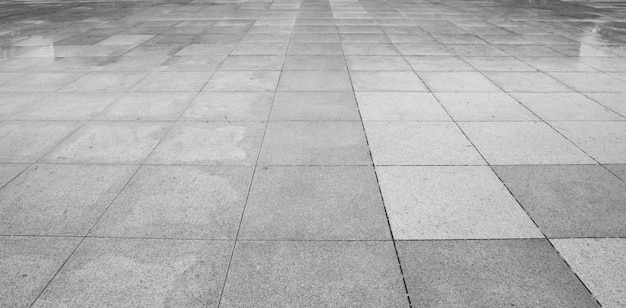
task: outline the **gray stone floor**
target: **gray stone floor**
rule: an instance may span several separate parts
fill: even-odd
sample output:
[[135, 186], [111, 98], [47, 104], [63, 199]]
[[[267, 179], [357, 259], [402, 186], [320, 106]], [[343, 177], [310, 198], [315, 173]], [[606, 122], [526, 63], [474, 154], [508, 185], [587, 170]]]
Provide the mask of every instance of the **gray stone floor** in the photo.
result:
[[11, 307], [523, 307], [626, 307], [626, 3], [501, 0], [461, 1], [426, 0], [154, 1], [4, 1], [0, 1], [0, 307]]

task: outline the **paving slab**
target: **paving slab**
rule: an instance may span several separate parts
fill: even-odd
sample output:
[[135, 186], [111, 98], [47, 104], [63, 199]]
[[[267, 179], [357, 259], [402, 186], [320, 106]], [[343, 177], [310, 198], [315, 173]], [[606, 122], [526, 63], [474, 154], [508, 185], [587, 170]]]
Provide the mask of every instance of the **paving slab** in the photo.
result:
[[232, 242], [226, 241], [209, 242], [205, 241], [153, 240], [123, 239], [106, 239], [88, 238], [81, 245], [34, 304], [33, 307], [45, 307], [57, 305], [72, 306], [140, 306], [163, 307], [174, 306], [197, 307], [217, 307], [221, 288], [226, 275]]
[[373, 168], [368, 166], [354, 166], [330, 167], [324, 166], [306, 167], [302, 166], [284, 167], [269, 166], [256, 171], [239, 235], [239, 239], [262, 240], [379, 240], [390, 239], [389, 229]]
[[253, 305], [259, 307], [293, 306], [304, 307], [338, 307], [355, 305], [361, 307], [409, 307], [392, 242], [369, 242], [365, 241], [349, 242], [325, 242], [239, 241], [236, 247], [221, 303], [221, 307], [237, 307]]
[[494, 166], [494, 170], [546, 236], [550, 238], [589, 237], [623, 237], [626, 233], [624, 206], [626, 202], [626, 184], [601, 166], [597, 165], [560, 165], [558, 166]]
[[536, 239], [532, 240], [492, 240], [470, 241], [399, 241], [397, 246], [412, 304], [421, 307], [465, 307], [470, 306], [493, 307], [499, 306], [596, 307], [600, 306], [547, 240]]
[[85, 235], [127, 182], [136, 170], [135, 166], [51, 165], [34, 165], [20, 175], [0, 190], [0, 218], [1, 222], [0, 233], [6, 235]]

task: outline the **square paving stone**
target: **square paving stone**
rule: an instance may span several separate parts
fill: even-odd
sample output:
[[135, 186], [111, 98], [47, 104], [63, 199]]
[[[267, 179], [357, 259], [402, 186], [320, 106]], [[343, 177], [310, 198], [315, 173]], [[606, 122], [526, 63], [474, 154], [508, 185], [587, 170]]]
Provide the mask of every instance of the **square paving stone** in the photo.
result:
[[491, 165], [513, 165], [536, 164], [595, 164], [591, 158], [546, 124], [542, 122], [460, 122], [460, 126], [480, 152]]
[[148, 74], [144, 72], [93, 72], [84, 76], [64, 87], [59, 91], [64, 92], [123, 92], [130, 89]]
[[306, 121], [326, 120], [333, 121], [360, 121], [360, 118], [354, 94], [351, 92], [277, 92], [272, 108], [271, 121], [295, 121], [299, 120]]
[[626, 163], [626, 122], [622, 121], [604, 121], [600, 122], [592, 121], [572, 121], [570, 122], [550, 122], [554, 127], [580, 148], [598, 161], [603, 164], [619, 164]]
[[485, 165], [484, 161], [476, 150], [454, 123], [445, 122], [364, 122], [370, 149], [375, 165]]
[[278, 91], [352, 91], [352, 87], [348, 73], [345, 71], [283, 71], [280, 80]]
[[144, 166], [138, 172], [95, 227], [93, 234], [97, 236], [165, 238], [226, 239], [234, 239], [238, 228], [252, 175], [251, 167], [222, 166], [218, 167], [178, 166]]
[[188, 307], [217, 307], [222, 286], [226, 275], [232, 243], [225, 241], [216, 242], [198, 241], [122, 239], [104, 239], [88, 238], [81, 245], [33, 306], [38, 307], [46, 307], [58, 305], [73, 307], [101, 306]]
[[277, 86], [280, 75], [280, 72], [276, 71], [217, 71], [211, 78], [202, 91], [275, 91]]
[[353, 86], [355, 91], [413, 91], [424, 92], [428, 91], [426, 87], [418, 76], [414, 72], [398, 71], [387, 72], [383, 71], [355, 71], [351, 73]]
[[568, 266], [546, 240], [536, 239], [534, 240], [493, 240], [471, 241], [402, 241], [397, 243], [398, 251], [411, 301], [417, 307], [601, 307], [572, 272]]
[[370, 156], [362, 126], [360, 122], [334, 122], [327, 121], [323, 122], [269, 122], [260, 156], [259, 163], [265, 165], [367, 165], [371, 164]]
[[626, 184], [599, 165], [563, 166], [494, 166], [495, 171], [516, 198], [541, 229], [547, 237], [621, 237], [626, 236], [626, 212], [623, 208], [626, 204]]
[[302, 70], [346, 70], [346, 64], [345, 60], [342, 56], [338, 55], [324, 56], [310, 56], [288, 55], [285, 59], [283, 70], [293, 70], [297, 71]]
[[171, 124], [167, 123], [149, 122], [90, 122], [82, 127], [48, 154], [41, 161], [57, 163], [141, 163], [152, 151], [157, 144], [163, 137]]
[[111, 93], [95, 95], [84, 93], [49, 93], [45, 99], [43, 99], [12, 117], [12, 120], [88, 120], [92, 118], [113, 102], [119, 95]]
[[264, 121], [268, 119], [272, 105], [274, 94], [263, 92], [202, 92], [195, 98], [193, 102], [182, 116], [182, 120], [197, 121], [197, 120], [210, 121]]
[[603, 239], [568, 239], [550, 240], [556, 249], [572, 268], [573, 270], [599, 301], [603, 307], [612, 308], [617, 308], [626, 306], [626, 287], [624, 283], [626, 280], [626, 239], [620, 238], [607, 238]]
[[132, 91], [199, 91], [208, 81], [212, 74], [211, 72], [154, 72], [151, 73], [132, 88]]
[[623, 120], [623, 117], [579, 93], [512, 93], [511, 95], [514, 97], [545, 121], [595, 120]]
[[390, 44], [382, 44], [360, 43], [345, 43], [341, 45], [345, 54], [355, 56], [355, 55], [368, 56], [372, 56], [376, 55], [383, 56], [381, 55], [390, 56], [398, 56], [400, 55], [398, 51], [394, 45]]
[[176, 124], [148, 158], [147, 162], [151, 164], [178, 164], [201, 165], [254, 165], [257, 159], [266, 123], [256, 122], [220, 122], [198, 123], [184, 122]]
[[281, 70], [283, 66], [284, 56], [259, 55], [261, 56], [231, 56], [227, 57], [218, 70], [232, 70], [236, 71], [251, 70]]
[[551, 77], [541, 72], [486, 72], [485, 75], [494, 82], [508, 92], [573, 92], [570, 88]]
[[288, 241], [252, 242], [241, 241], [237, 243], [220, 307], [244, 307], [248, 306], [263, 307], [343, 307], [347, 306], [370, 307], [409, 307], [392, 242], [353, 242], [349, 241], [333, 242]]
[[412, 70], [408, 63], [400, 56], [348, 56], [346, 60], [347, 60], [347, 64], [350, 70], [360, 70], [383, 71], [402, 71], [406, 70], [410, 71]]
[[501, 90], [489, 80], [480, 73], [472, 72], [420, 72], [419, 75], [424, 81], [430, 90], [436, 92], [501, 92]]
[[357, 92], [356, 95], [358, 102], [359, 108], [363, 121], [450, 121], [452, 120], [436, 99], [429, 93], [397, 92]]
[[320, 56], [328, 56], [332, 55], [337, 56], [343, 56], [343, 49], [341, 48], [341, 44], [330, 44], [322, 43], [324, 44], [316, 43], [294, 43], [289, 45], [289, 49], [287, 51], [287, 55], [297, 55]]
[[256, 171], [238, 239], [275, 240], [378, 240], [390, 239], [389, 229], [373, 168], [369, 166], [329, 167], [318, 166], [312, 167], [267, 167]]
[[32, 163], [36, 161], [74, 131], [77, 127], [77, 123], [67, 122], [41, 122], [22, 121], [18, 122], [6, 122], [0, 123], [0, 162], [5, 163]]
[[464, 93], [436, 93], [435, 95], [439, 101], [456, 121], [478, 121], [482, 122], [489, 121], [532, 121], [539, 119], [529, 111], [522, 105], [506, 93], [495, 93], [491, 92], [481, 93], [466, 92]]
[[0, 272], [2, 276], [0, 283], [0, 306], [7, 307], [28, 307], [37, 297], [70, 255], [79, 242], [81, 238], [29, 237], [0, 237]]
[[407, 62], [411, 65], [414, 70], [418, 72], [423, 71], [475, 71], [475, 69], [461, 58], [452, 56], [408, 56], [404, 58], [406, 58]]
[[496, 238], [539, 238], [543, 236], [523, 210], [509, 193], [489, 167], [473, 166], [395, 166], [393, 167], [377, 167], [380, 184], [392, 231], [396, 239], [473, 239]]
[[245, 39], [232, 51], [231, 55], [284, 55], [287, 53], [288, 43], [243, 43]]
[[136, 168], [132, 166], [100, 166], [78, 165], [34, 165], [0, 190], [0, 233], [5, 234], [32, 235], [85, 235], [105, 209], [126, 183]]
[[176, 120], [189, 104], [196, 94], [195, 92], [142, 92], [140, 93], [127, 93], [119, 98], [96, 117], [99, 120], [158, 121], [171, 121]]

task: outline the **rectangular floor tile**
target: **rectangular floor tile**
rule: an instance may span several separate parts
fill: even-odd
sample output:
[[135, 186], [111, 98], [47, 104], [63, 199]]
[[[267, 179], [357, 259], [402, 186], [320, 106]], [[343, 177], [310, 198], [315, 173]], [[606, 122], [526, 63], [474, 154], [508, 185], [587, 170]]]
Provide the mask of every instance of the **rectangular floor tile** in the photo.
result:
[[150, 164], [178, 164], [201, 165], [254, 165], [257, 159], [266, 124], [261, 122], [211, 122], [205, 123], [195, 122], [177, 123], [163, 139], [146, 161]]
[[274, 93], [262, 92], [202, 92], [195, 98], [193, 102], [185, 112], [181, 119], [189, 121], [227, 121], [264, 121], [268, 119], [274, 97]]
[[278, 91], [351, 91], [352, 87], [350, 82], [350, 78], [347, 72], [343, 71], [283, 71], [280, 78], [280, 82], [278, 87]]
[[243, 241], [237, 243], [220, 307], [240, 307], [244, 306], [269, 307], [283, 306], [312, 307], [328, 306], [333, 307], [345, 306], [378, 307], [409, 307], [392, 243], [388, 242], [306, 242], [291, 241], [251, 242]]
[[238, 228], [252, 175], [252, 169], [247, 167], [222, 166], [218, 167], [174, 166], [144, 166], [137, 173], [101, 219], [92, 234], [98, 236], [159, 238], [234, 239]]
[[258, 164], [269, 165], [370, 165], [371, 161], [362, 126], [360, 122], [334, 122], [327, 121], [323, 122], [269, 122]]
[[257, 170], [243, 218], [239, 239], [272, 240], [376, 240], [390, 239], [389, 230], [373, 167], [366, 166], [324, 167], [320, 166], [310, 167], [292, 166], [294, 167], [269, 167]]
[[381, 188], [390, 223], [395, 239], [475, 239], [498, 238], [538, 238], [543, 236], [523, 210], [494, 174], [488, 167], [474, 166], [458, 166], [386, 167], [377, 167]]
[[119, 239], [86, 239], [32, 307], [47, 307], [53, 305], [76, 306], [126, 306], [131, 298], [133, 305], [146, 306], [154, 306], [217, 307], [221, 290], [226, 274], [232, 242], [225, 242]]
[[276, 71], [217, 71], [211, 78], [202, 91], [275, 91], [279, 80], [280, 72]]
[[364, 121], [452, 121], [446, 112], [432, 94], [426, 93], [400, 92], [357, 92], [356, 95], [361, 115]]
[[397, 246], [412, 304], [421, 307], [496, 307], [509, 306], [532, 307], [538, 306], [559, 307], [601, 307], [547, 241], [538, 240], [495, 240], [473, 241], [434, 241], [398, 242]]
[[93, 225], [109, 204], [126, 183], [137, 167], [131, 166], [100, 166], [78, 165], [35, 165], [27, 170], [0, 191], [0, 216], [1, 222], [0, 233], [5, 234], [30, 235], [85, 235]]
[[452, 122], [364, 122], [365, 128], [370, 149], [375, 165], [481, 165], [485, 163], [477, 151], [458, 128]]
[[623, 237], [626, 233], [626, 227], [623, 223], [626, 217], [623, 207], [626, 202], [626, 184], [599, 165], [587, 165], [575, 166], [495, 166], [494, 169], [498, 175], [531, 217], [548, 237]]
[[319, 120], [338, 121], [357, 121], [361, 120], [353, 92], [277, 92], [274, 101], [272, 108], [271, 121], [315, 121]]

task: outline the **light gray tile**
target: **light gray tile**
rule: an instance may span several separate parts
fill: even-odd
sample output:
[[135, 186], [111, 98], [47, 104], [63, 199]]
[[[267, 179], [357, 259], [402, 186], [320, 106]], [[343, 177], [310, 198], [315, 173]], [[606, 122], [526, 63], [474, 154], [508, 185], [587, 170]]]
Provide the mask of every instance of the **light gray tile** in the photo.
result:
[[132, 305], [159, 307], [171, 306], [200, 307], [217, 307], [221, 290], [226, 274], [232, 243], [224, 241], [216, 242], [194, 241], [116, 239], [91, 239], [86, 239], [36, 302], [33, 307], [46, 307], [54, 305], [77, 306], [124, 306], [129, 304], [132, 297]]
[[1, 222], [0, 233], [4, 234], [27, 235], [85, 235], [117, 194], [122, 188], [136, 169], [134, 166], [100, 166], [78, 165], [34, 165], [6, 186], [0, 192], [0, 216]]
[[623, 307], [626, 303], [626, 296], [623, 282], [626, 281], [626, 262], [625, 258], [626, 254], [626, 240], [619, 238], [610, 239], [565, 239], [551, 240], [555, 247], [593, 294], [604, 307], [611, 308]]
[[485, 163], [476, 150], [458, 128], [450, 122], [364, 122], [365, 128], [371, 152], [375, 165], [481, 165]]
[[179, 166], [143, 166], [94, 228], [93, 235], [100, 236], [161, 238], [234, 239], [243, 210], [252, 174], [252, 168], [227, 166], [213, 167]]
[[539, 238], [544, 237], [523, 210], [509, 193], [489, 167], [483, 166], [402, 166], [386, 167], [377, 167], [381, 189], [390, 223], [395, 239], [467, 239], [522, 238]]
[[256, 162], [266, 123], [256, 122], [225, 122], [193, 123], [177, 123], [169, 132], [147, 160], [148, 163], [163, 164], [217, 165], [252, 165]]

